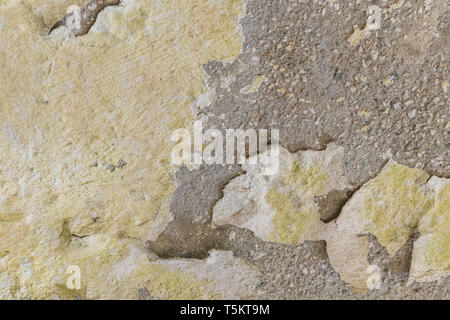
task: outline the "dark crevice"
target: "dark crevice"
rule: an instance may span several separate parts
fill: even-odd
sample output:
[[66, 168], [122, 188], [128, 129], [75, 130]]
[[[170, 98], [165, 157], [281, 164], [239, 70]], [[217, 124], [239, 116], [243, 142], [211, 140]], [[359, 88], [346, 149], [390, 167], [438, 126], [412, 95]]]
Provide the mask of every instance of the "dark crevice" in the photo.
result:
[[70, 234], [70, 236], [75, 238], [82, 239], [87, 237], [90, 235], [82, 235]]
[[75, 19], [75, 13], [69, 13], [55, 23], [50, 29], [48, 33], [49, 34], [55, 29], [61, 26], [65, 26], [68, 27], [75, 37], [81, 36], [87, 34], [93, 25], [96, 21], [98, 14], [105, 8], [109, 6], [116, 6], [120, 4], [121, 0], [91, 0], [88, 4], [81, 8], [80, 23], [80, 28], [74, 28], [71, 26], [69, 26], [71, 20]]
[[341, 212], [343, 208], [360, 189], [367, 183], [374, 178], [379, 175], [382, 170], [388, 162], [388, 160], [386, 160], [377, 172], [377, 173], [369, 178], [365, 181], [355, 187], [351, 189], [339, 190], [333, 190], [322, 196], [317, 196], [313, 199], [317, 205], [319, 209], [320, 219], [325, 223], [329, 223], [333, 221], [340, 216]]
[[346, 189], [347, 190], [333, 190], [322, 196], [316, 196], [314, 199], [319, 209], [320, 219], [325, 223], [329, 223], [335, 219], [339, 216], [341, 211], [344, 206], [354, 193], [354, 191]]
[[419, 238], [420, 234], [415, 228], [411, 233], [406, 243], [391, 257], [387, 251], [378, 241], [374, 235], [369, 234], [370, 249], [368, 259], [369, 263], [379, 266], [382, 273], [384, 281], [397, 281], [404, 285], [406, 284], [408, 279], [411, 265], [414, 242]]

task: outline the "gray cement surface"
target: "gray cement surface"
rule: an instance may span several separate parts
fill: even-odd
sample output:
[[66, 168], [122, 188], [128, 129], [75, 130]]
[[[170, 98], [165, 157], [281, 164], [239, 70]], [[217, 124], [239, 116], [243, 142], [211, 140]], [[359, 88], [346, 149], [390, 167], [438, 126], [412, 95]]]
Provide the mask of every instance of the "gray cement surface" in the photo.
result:
[[[431, 174], [443, 177], [450, 177], [449, 108], [448, 93], [442, 84], [448, 79], [449, 63], [449, 4], [430, 12], [422, 9], [421, 1], [411, 1], [397, 9], [391, 9], [382, 1], [347, 1], [249, 0], [242, 24], [245, 40], [242, 54], [232, 63], [211, 62], [203, 67], [209, 76], [208, 87], [215, 92], [211, 105], [197, 112], [207, 118], [207, 128], [279, 128], [281, 145], [292, 152], [309, 149], [322, 150], [331, 140], [346, 149], [345, 169], [355, 185], [361, 185], [376, 174], [389, 157], [404, 165], [425, 169]], [[210, 248], [233, 250], [234, 255], [246, 259], [260, 269], [264, 275], [255, 298], [286, 299], [322, 298], [326, 299], [353, 298], [388, 299], [394, 298], [449, 299], [450, 279], [437, 283], [405, 285], [405, 277], [409, 269], [412, 241], [396, 257], [388, 259], [384, 250], [372, 236], [371, 260], [384, 261], [383, 279], [388, 285], [364, 295], [357, 295], [341, 280], [328, 261], [324, 242], [308, 242], [298, 246], [267, 243], [257, 239], [250, 231], [233, 227], [210, 228], [212, 206], [221, 198], [221, 188], [240, 171], [238, 167], [227, 168], [218, 166], [189, 171], [183, 167], [177, 175], [180, 184], [170, 207], [175, 218], [156, 242], [149, 242], [149, 248], [162, 257], [187, 257], [204, 258]], [[356, 45], [350, 45], [349, 39], [355, 27], [364, 28], [367, 18], [365, 10], [370, 3], [386, 8], [380, 30], [372, 31]], [[263, 75], [266, 79], [255, 93], [243, 93], [242, 88], [251, 84], [254, 78]], [[328, 2], [336, 4], [332, 10]]]

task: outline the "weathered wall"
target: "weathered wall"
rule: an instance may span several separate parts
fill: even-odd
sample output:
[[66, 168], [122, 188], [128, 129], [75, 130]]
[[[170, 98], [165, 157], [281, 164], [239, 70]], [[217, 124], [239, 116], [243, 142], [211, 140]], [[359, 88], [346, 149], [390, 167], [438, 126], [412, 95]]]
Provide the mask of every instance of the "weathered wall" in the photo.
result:
[[[366, 28], [368, 1], [335, 1], [181, 0], [159, 1], [123, 0], [119, 6], [104, 7], [87, 33], [76, 37], [64, 25], [47, 34], [53, 24], [64, 16], [68, 5], [84, 5], [85, 1], [47, 0], [0, 0], [0, 299], [113, 299], [158, 298], [162, 299], [317, 298], [449, 298], [450, 256], [450, 221], [448, 63], [449, 42], [448, 9], [444, 1], [376, 1], [383, 11], [383, 27], [376, 31]], [[195, 119], [203, 119], [208, 128], [276, 128], [280, 130], [280, 172], [266, 177], [251, 166], [207, 166], [183, 168], [171, 165], [171, 133], [180, 128], [191, 130]], [[81, 288], [67, 287], [69, 265], [81, 268]]]

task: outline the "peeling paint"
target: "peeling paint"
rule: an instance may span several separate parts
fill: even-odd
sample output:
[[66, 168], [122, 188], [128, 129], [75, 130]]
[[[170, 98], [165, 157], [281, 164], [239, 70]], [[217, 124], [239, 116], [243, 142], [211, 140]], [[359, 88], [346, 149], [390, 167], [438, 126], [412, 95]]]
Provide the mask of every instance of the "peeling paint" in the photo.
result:
[[[14, 285], [13, 297], [51, 298], [56, 294], [67, 298], [76, 296], [103, 297], [112, 287], [100, 285], [108, 271], [84, 284], [79, 293], [68, 292], [61, 281], [53, 281], [53, 277], [64, 278], [66, 263], [85, 265], [104, 270], [121, 256], [123, 245], [115, 238], [118, 231], [134, 238], [155, 239], [170, 219], [168, 205], [174, 190], [173, 172], [177, 169], [170, 166], [170, 134], [180, 126], [190, 128], [193, 118], [190, 106], [205, 90], [206, 76], [201, 66], [211, 60], [231, 61], [240, 53], [242, 38], [236, 26], [244, 1], [231, 0], [208, 4], [203, 1], [124, 1], [120, 7], [109, 7], [102, 11], [95, 24], [106, 26], [100, 33], [97, 28], [82, 37], [67, 38], [56, 35], [46, 36], [39, 15], [46, 15], [45, 21], [54, 20], [53, 7], [64, 8], [55, 2], [32, 1], [32, 7], [18, 2], [9, 2], [0, 6], [0, 19], [5, 22], [0, 38], [1, 47], [0, 56], [4, 80], [0, 96], [1, 155], [0, 168], [1, 195], [0, 212], [0, 252], [9, 252], [0, 273], [6, 270], [12, 279], [18, 278]], [[15, 274], [21, 260], [27, 258], [31, 264], [24, 274]], [[109, 170], [110, 164], [117, 166], [121, 160], [128, 164], [119, 170]], [[89, 237], [74, 242], [70, 234]], [[75, 248], [74, 244], [95, 241], [85, 247]], [[110, 250], [102, 246], [94, 250], [103, 241], [110, 244]], [[85, 289], [92, 285], [99, 288]]]

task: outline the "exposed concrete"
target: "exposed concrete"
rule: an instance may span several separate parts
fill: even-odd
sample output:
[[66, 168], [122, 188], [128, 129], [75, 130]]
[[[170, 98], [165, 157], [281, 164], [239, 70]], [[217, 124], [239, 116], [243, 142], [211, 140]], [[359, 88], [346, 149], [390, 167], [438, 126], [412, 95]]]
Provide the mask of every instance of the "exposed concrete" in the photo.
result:
[[[279, 128], [282, 145], [292, 152], [305, 149], [323, 149], [328, 141], [333, 141], [346, 148], [346, 169], [355, 184], [361, 184], [376, 174], [387, 159], [392, 158], [398, 162], [413, 167], [423, 168], [433, 175], [450, 177], [450, 154], [448, 142], [448, 95], [444, 89], [449, 73], [448, 52], [449, 44], [448, 4], [443, 0], [433, 2], [428, 11], [424, 9], [423, 1], [409, 1], [397, 9], [391, 7], [393, 1], [300, 1], [296, 0], [276, 1], [250, 1], [247, 6], [247, 14], [242, 22], [245, 39], [242, 55], [231, 64], [211, 62], [205, 68], [209, 75], [208, 85], [215, 93], [212, 104], [204, 110], [212, 127], [235, 128]], [[353, 47], [348, 40], [354, 25], [364, 26], [367, 20], [366, 10], [370, 4], [379, 5], [383, 10], [382, 28], [372, 32]], [[256, 93], [240, 94], [241, 89], [252, 83], [260, 75], [266, 77]], [[226, 87], [220, 85], [225, 78], [233, 79]]]
[[[363, 28], [367, 20], [366, 9], [370, 2], [324, 1], [248, 1], [247, 14], [242, 21], [245, 40], [242, 53], [233, 63], [211, 62], [204, 67], [209, 76], [208, 83], [211, 101], [197, 110], [201, 115], [206, 115], [209, 128], [280, 128], [281, 144], [292, 152], [309, 149], [322, 150], [332, 141], [345, 148], [345, 169], [352, 182], [359, 186], [377, 175], [387, 160], [392, 159], [411, 167], [423, 168], [431, 174], [448, 177], [450, 155], [448, 145], [448, 97], [447, 92], [449, 32], [448, 25], [448, 8], [442, 0], [425, 9], [421, 2], [407, 2], [402, 7], [390, 3], [376, 2], [383, 10], [382, 30], [366, 32], [354, 45], [348, 41], [355, 24]], [[404, 286], [404, 279], [387, 280], [390, 287], [371, 292], [366, 296], [373, 298], [413, 297], [442, 298], [448, 297], [448, 279], [438, 284]], [[297, 291], [291, 295], [278, 294], [278, 297], [307, 297], [304, 288], [317, 297], [353, 297], [347, 287], [338, 282], [333, 288], [316, 290], [312, 280], [289, 290], [290, 285], [283, 286], [279, 280], [294, 278], [302, 272], [298, 270], [289, 273], [273, 271], [271, 285], [276, 286], [278, 292]], [[330, 208], [325, 205], [326, 198], [317, 198], [318, 205], [322, 204], [322, 220], [329, 221], [336, 217], [350, 195], [344, 191], [326, 196], [337, 198]], [[408, 270], [411, 257], [409, 249], [401, 249], [387, 268], [390, 272], [402, 274]], [[238, 237], [231, 243], [241, 253], [248, 248], [248, 239], [240, 241]], [[278, 268], [282, 268], [284, 257], [278, 246], [272, 253]], [[227, 200], [230, 206], [238, 199], [231, 197]], [[422, 46], [423, 36], [426, 32], [426, 40]], [[340, 290], [344, 291], [343, 295], [335, 295]], [[425, 21], [425, 28], [417, 21]], [[327, 277], [333, 277], [327, 268]]]
[[354, 192], [350, 190], [332, 190], [323, 196], [319, 196], [315, 197], [315, 201], [319, 207], [320, 219], [324, 222], [330, 222], [339, 216], [342, 208]]

